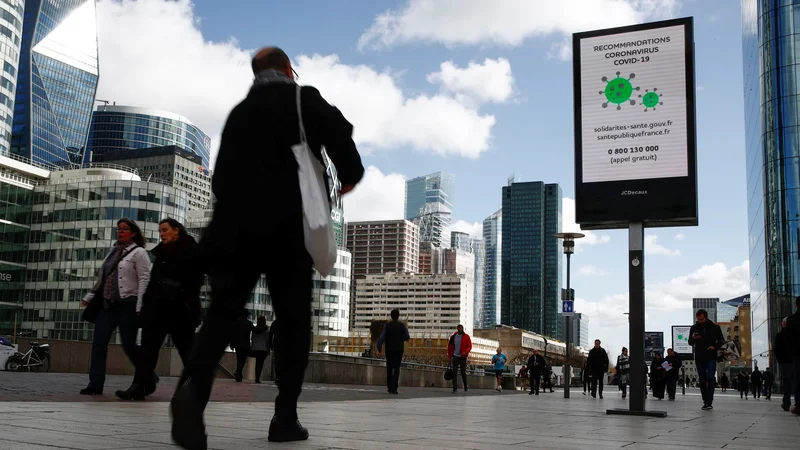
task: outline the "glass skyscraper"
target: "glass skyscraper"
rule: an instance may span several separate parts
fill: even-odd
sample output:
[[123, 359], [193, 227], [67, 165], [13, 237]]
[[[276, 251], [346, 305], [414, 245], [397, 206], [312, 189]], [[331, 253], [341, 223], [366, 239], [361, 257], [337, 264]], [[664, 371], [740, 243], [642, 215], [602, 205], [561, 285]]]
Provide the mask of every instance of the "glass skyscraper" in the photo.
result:
[[420, 237], [422, 242], [431, 242], [442, 248], [450, 247], [452, 217], [455, 187], [455, 175], [443, 172], [438, 172], [406, 181], [405, 210], [406, 219], [414, 221], [420, 228]]
[[503, 187], [502, 196], [501, 315], [501, 322], [505, 324], [558, 339], [564, 340], [564, 325], [560, 310], [560, 301], [562, 278], [562, 260], [558, 240], [553, 236], [561, 230], [561, 188], [556, 184], [546, 184], [542, 182], [522, 182]]
[[800, 101], [800, 41], [796, 40], [800, 29], [800, 3], [783, 0], [742, 0], [743, 55], [748, 221], [751, 285], [752, 345], [753, 354], [762, 368], [767, 366], [771, 341], [779, 330], [781, 319], [792, 313], [794, 300], [800, 293]]
[[483, 238], [475, 238], [464, 232], [452, 232], [451, 237], [451, 248], [461, 250], [470, 253], [474, 256], [474, 275], [473, 316], [473, 328], [480, 328], [483, 322], [482, 318], [484, 314], [483, 309], [484, 303], [483, 294], [484, 290], [485, 262], [485, 246]]
[[3, 66], [3, 70], [0, 76], [0, 155], [8, 154], [11, 144], [11, 134], [13, 121], [19, 57], [21, 42], [24, 1], [20, 0], [1, 0], [0, 5], [0, 60]]
[[25, 5], [11, 144], [11, 152], [29, 159], [35, 164], [64, 167], [78, 167], [83, 162], [91, 117], [99, 76], [96, 16], [95, 0], [28, 0]]
[[170, 112], [135, 107], [111, 105], [100, 105], [93, 114], [88, 142], [88, 149], [85, 155], [86, 163], [92, 158], [96, 160], [98, 156], [123, 150], [138, 149], [174, 145], [197, 155], [201, 158], [203, 167], [207, 170], [210, 165], [211, 139], [201, 130], [186, 118]]
[[484, 276], [483, 301], [478, 328], [486, 328], [500, 323], [501, 299], [501, 279], [502, 209], [487, 217], [483, 222], [484, 258]]

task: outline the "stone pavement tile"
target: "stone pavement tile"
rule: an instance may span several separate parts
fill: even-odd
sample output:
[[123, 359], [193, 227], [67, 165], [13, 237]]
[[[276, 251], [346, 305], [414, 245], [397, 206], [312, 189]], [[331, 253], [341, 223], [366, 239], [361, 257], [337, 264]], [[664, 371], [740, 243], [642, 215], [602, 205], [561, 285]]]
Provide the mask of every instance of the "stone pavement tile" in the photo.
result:
[[30, 444], [22, 442], [8, 441], [0, 438], [0, 450], [62, 450], [66, 449], [73, 450], [81, 450], [76, 447], [52, 446], [48, 446], [37, 444]]
[[86, 450], [103, 449], [129, 447], [145, 448], [150, 444], [129, 441], [106, 436], [89, 435], [70, 432], [66, 430], [62, 431], [56, 431], [48, 430], [45, 432], [38, 430], [0, 425], [0, 435], [4, 441], [16, 442], [22, 444], [33, 444], [57, 447], [75, 448]]

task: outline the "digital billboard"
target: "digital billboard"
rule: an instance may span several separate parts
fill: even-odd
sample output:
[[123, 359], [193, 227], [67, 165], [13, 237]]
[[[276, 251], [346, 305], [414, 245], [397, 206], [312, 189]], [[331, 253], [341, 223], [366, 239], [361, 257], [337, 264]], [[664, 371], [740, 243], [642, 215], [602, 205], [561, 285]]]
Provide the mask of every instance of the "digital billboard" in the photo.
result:
[[575, 143], [576, 219], [583, 229], [624, 228], [631, 222], [643, 222], [647, 227], [697, 225], [694, 53], [692, 17], [619, 28], [577, 33], [573, 35], [573, 67]]
[[691, 359], [693, 352], [693, 348], [688, 342], [691, 326], [687, 325], [688, 326], [672, 326], [672, 347], [674, 351], [682, 357], [682, 359]]
[[645, 332], [644, 336], [645, 338], [644, 348], [645, 354], [645, 361], [649, 364], [654, 359], [654, 355], [658, 353], [664, 356], [665, 349], [664, 346], [664, 332]]

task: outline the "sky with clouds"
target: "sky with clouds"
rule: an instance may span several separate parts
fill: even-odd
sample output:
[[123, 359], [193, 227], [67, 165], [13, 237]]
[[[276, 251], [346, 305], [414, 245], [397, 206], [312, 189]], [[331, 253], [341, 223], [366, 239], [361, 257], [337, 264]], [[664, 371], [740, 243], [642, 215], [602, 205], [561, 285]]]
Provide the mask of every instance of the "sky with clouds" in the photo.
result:
[[[564, 231], [575, 231], [574, 210], [571, 32], [693, 15], [695, 22], [700, 227], [656, 229], [646, 231], [646, 264], [647, 330], [664, 331], [668, 346], [670, 325], [691, 323], [691, 297], [731, 298], [749, 292], [744, 150], [741, 40], [742, 24], [739, 2], [727, 0], [561, 0], [555, 8], [552, 1], [410, 0], [374, 2], [368, 0], [268, 2], [252, 0], [221, 2], [215, 0], [97, 0], [101, 75], [98, 97], [122, 104], [169, 110], [188, 117], [217, 141], [227, 114], [251, 86], [250, 57], [259, 46], [278, 45], [288, 52], [303, 84], [313, 85], [355, 125], [354, 135], [367, 168], [365, 179], [345, 201], [347, 220], [402, 218], [405, 179], [441, 170], [456, 174], [455, 229], [479, 234], [481, 221], [501, 207], [501, 188], [512, 174], [523, 181], [559, 182], [564, 194]], [[576, 291], [576, 310], [590, 316], [590, 334], [601, 339], [613, 355], [627, 342], [627, 234], [623, 231], [592, 231], [579, 244], [573, 259], [572, 284]]]

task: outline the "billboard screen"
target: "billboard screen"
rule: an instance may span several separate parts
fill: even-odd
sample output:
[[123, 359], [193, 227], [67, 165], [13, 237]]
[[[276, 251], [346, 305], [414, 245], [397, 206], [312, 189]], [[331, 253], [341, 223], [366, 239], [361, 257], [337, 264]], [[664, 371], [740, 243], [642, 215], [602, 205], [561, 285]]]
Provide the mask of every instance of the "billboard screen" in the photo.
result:
[[691, 358], [693, 354], [693, 348], [688, 342], [691, 326], [672, 326], [672, 349], [683, 358]]
[[697, 225], [695, 110], [693, 23], [692, 17], [620, 28], [577, 33], [573, 35], [573, 71], [575, 122], [576, 220], [585, 229], [627, 227], [628, 222], [643, 222], [648, 226]]
[[655, 353], [659, 353], [663, 355], [665, 350], [664, 345], [664, 332], [645, 332], [645, 341], [644, 345], [645, 355], [645, 361], [649, 363], [653, 360]]

